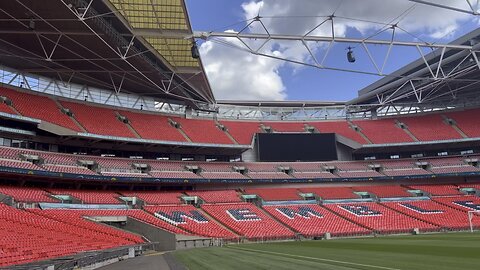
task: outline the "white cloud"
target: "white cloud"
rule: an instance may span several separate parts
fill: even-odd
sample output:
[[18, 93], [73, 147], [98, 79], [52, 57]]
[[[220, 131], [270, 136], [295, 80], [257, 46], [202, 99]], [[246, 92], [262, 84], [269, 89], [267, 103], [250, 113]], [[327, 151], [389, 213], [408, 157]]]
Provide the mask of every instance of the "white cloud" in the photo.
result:
[[[467, 14], [410, 2], [406, 0], [345, 0], [341, 2], [336, 0], [261, 0], [253, 0], [241, 4], [245, 19], [251, 19], [259, 14], [263, 17], [262, 21], [271, 33], [288, 34], [304, 34], [324, 20], [324, 16], [330, 15], [336, 10], [336, 17], [335, 32], [337, 36], [345, 36], [348, 29], [355, 29], [366, 37], [377, 31], [383, 26], [358, 20], [376, 21], [386, 23], [399, 21], [394, 19], [409, 9], [400, 20], [399, 26], [416, 36], [431, 41], [451, 38], [465, 20], [474, 19]], [[250, 100], [283, 100], [287, 98], [287, 91], [278, 70], [283, 67], [292, 68], [292, 72], [297, 71], [298, 66], [293, 66], [281, 61], [254, 55], [227, 47], [211, 41], [207, 41], [200, 46], [200, 50], [206, 71], [217, 99]], [[300, 42], [270, 42], [261, 49], [263, 53], [304, 61], [311, 61], [308, 51]], [[467, 1], [449, 0], [438, 0], [433, 2], [460, 8], [468, 9]], [[314, 35], [329, 35], [331, 30], [328, 22], [314, 31]], [[248, 31], [259, 33], [265, 33], [260, 23], [253, 23]], [[308, 44], [315, 53], [323, 49], [322, 44]], [[247, 41], [254, 49], [259, 47], [262, 41]], [[236, 45], [242, 46], [240, 41], [233, 39], [228, 39]], [[342, 17], [359, 19], [355, 21], [344, 19]], [[403, 38], [413, 38], [405, 33]], [[402, 31], [398, 29], [397, 33], [401, 35]]]
[[[278, 68], [284, 63], [281, 61], [263, 57], [258, 57], [249, 53], [219, 45], [211, 41], [206, 41], [200, 48], [200, 52], [205, 65], [205, 70], [214, 90], [215, 97], [219, 100], [283, 100], [287, 97], [282, 79], [278, 73]], [[240, 41], [232, 41], [240, 46]], [[275, 55], [279, 52], [273, 52]]]

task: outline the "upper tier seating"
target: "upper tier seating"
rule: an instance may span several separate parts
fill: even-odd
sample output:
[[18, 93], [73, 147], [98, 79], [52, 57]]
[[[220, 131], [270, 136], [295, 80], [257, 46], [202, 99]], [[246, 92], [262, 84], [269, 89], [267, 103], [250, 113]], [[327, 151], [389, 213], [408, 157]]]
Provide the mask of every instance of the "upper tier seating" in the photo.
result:
[[260, 128], [260, 123], [256, 122], [252, 122], [230, 121], [220, 121], [220, 123], [227, 127], [227, 130], [238, 143], [244, 145], [250, 145], [255, 134], [262, 132]]
[[472, 110], [453, 112], [449, 112], [444, 115], [452, 119], [456, 122], [457, 127], [459, 127], [467, 136], [471, 138], [480, 137], [480, 119], [477, 117], [480, 113], [480, 109], [472, 109]]
[[322, 236], [328, 232], [333, 236], [348, 235], [367, 234], [371, 231], [338, 216], [327, 210], [326, 209], [314, 204], [306, 204], [304, 205], [288, 205], [268, 206], [264, 206], [264, 209], [274, 217], [294, 230], [307, 237]]
[[280, 132], [299, 133], [305, 133], [305, 123], [301, 122], [263, 122], [264, 126], [266, 126], [272, 128], [274, 132]]
[[185, 193], [190, 196], [197, 196], [201, 198], [204, 202], [209, 203], [223, 203], [240, 202], [242, 201], [239, 196], [235, 190], [213, 190], [211, 191], [189, 191]]
[[211, 120], [198, 120], [179, 118], [177, 117], [173, 118], [172, 116], [172, 120], [173, 120], [181, 124], [182, 129], [192, 141], [192, 142], [203, 143], [228, 144], [234, 144], [234, 142], [227, 136], [225, 132], [216, 127], [215, 122]]
[[[15, 115], [17, 114], [7, 105], [1, 101], [0, 102], [0, 112], [2, 112]], [[2, 94], [0, 91], [0, 97]], [[0, 90], [1, 91], [1, 88]]]
[[34, 188], [21, 187], [5, 186], [0, 186], [0, 193], [13, 197], [16, 201], [21, 202], [57, 202], [59, 201], [47, 195], [50, 195], [43, 190]]
[[410, 193], [408, 193], [406, 189], [400, 186], [396, 185], [385, 185], [379, 186], [381, 185], [377, 186], [356, 186], [352, 187], [353, 190], [361, 192], [368, 192], [373, 194], [380, 198], [397, 197], [410, 197], [414, 195]]
[[106, 249], [143, 242], [140, 237], [106, 226], [87, 221], [77, 222], [71, 223], [64, 219], [53, 219], [37, 214], [38, 210], [35, 213], [19, 210], [0, 204], [0, 245], [2, 248], [2, 256], [0, 256], [0, 266], [4, 266], [27, 263], [34, 261], [41, 260], [70, 255], [81, 252]]
[[320, 133], [337, 133], [337, 134], [357, 142], [361, 144], [367, 144], [368, 142], [363, 138], [354, 130], [350, 127], [346, 121], [335, 121], [329, 122], [331, 121], [325, 122], [311, 122], [309, 123], [310, 125], [315, 127]]
[[127, 111], [121, 111], [120, 114], [128, 118], [130, 124], [137, 132], [142, 138], [146, 139], [168, 141], [186, 142], [186, 138], [175, 128], [169, 124], [167, 116], [157, 114], [145, 113], [139, 113]]
[[0, 87], [0, 95], [6, 96], [13, 101], [13, 107], [24, 116], [39, 119], [45, 121], [79, 132], [81, 131], [80, 129], [66, 114], [62, 113], [60, 109], [54, 101], [48, 97], [21, 92], [5, 88]]
[[374, 120], [354, 121], [354, 124], [360, 127], [361, 131], [372, 143], [377, 144], [396, 143], [413, 142], [413, 140], [408, 134], [395, 124], [395, 121], [392, 119], [381, 119], [379, 120]]
[[294, 233], [267, 215], [260, 209], [249, 203], [239, 203], [235, 204], [203, 204], [201, 208], [221, 223], [231, 229], [235, 232], [244, 236], [250, 239], [287, 238], [293, 237]]
[[120, 192], [125, 196], [132, 197], [137, 197], [144, 201], [146, 204], [153, 205], [181, 204], [180, 197], [185, 194], [183, 194], [178, 192], [171, 192], [149, 191], [122, 191], [124, 192]]
[[381, 233], [398, 233], [409, 232], [416, 228], [420, 229], [422, 231], [429, 231], [439, 229], [435, 225], [406, 216], [377, 203], [348, 203], [344, 204], [327, 204], [324, 206], [340, 215], [360, 225]]
[[410, 185], [408, 186], [410, 189], [421, 190], [435, 196], [456, 195], [460, 195], [464, 194], [459, 191], [457, 186], [453, 185]]
[[[400, 212], [405, 214], [441, 227], [449, 229], [469, 229], [469, 223], [465, 213], [463, 212], [433, 201], [428, 200], [426, 201], [393, 202], [383, 203], [383, 204]], [[480, 219], [473, 219], [475, 226], [480, 226]]]
[[294, 188], [279, 188], [273, 189], [263, 188], [259, 188], [257, 189], [246, 189], [244, 193], [247, 194], [255, 194], [261, 197], [263, 200], [268, 201], [274, 201], [291, 200], [293, 201], [298, 200], [302, 200], [303, 198], [299, 196], [299, 192], [298, 189]]
[[435, 114], [437, 115], [430, 115], [410, 117], [399, 118], [398, 120], [406, 124], [409, 130], [418, 140], [423, 141], [448, 140], [446, 139], [460, 139], [463, 137], [450, 126], [444, 123], [443, 119], [441, 115]]
[[93, 204], [124, 204], [124, 202], [119, 200], [118, 198], [120, 195], [112, 191], [94, 191], [88, 190], [90, 191], [78, 190], [70, 190], [52, 189], [48, 191], [53, 194], [60, 195], [69, 195], [76, 198], [80, 200], [84, 203]]
[[106, 108], [95, 106], [90, 106], [85, 104], [63, 101], [61, 101], [62, 106], [66, 108], [70, 109], [74, 116], [89, 133], [112, 136], [125, 137], [130, 137], [132, 138], [136, 136], [129, 130], [125, 124], [118, 120], [114, 110], [110, 108]]
[[348, 199], [359, 198], [359, 196], [355, 194], [354, 194], [352, 189], [348, 187], [325, 187], [313, 188], [307, 187], [309, 188], [299, 188], [300, 191], [304, 193], [313, 193], [320, 197], [324, 200], [335, 199]]
[[[225, 132], [216, 127], [215, 121], [202, 119], [186, 119], [182, 117], [168, 116], [145, 111], [127, 111], [112, 107], [107, 107], [79, 101], [61, 101], [57, 104], [52, 97], [4, 88], [0, 88], [0, 95], [5, 96], [13, 101], [13, 107], [21, 114], [25, 116], [43, 120], [82, 133], [82, 128], [78, 126], [70, 117], [61, 112], [60, 106], [71, 110], [78, 121], [89, 133], [102, 135], [134, 138], [138, 136], [145, 139], [180, 142], [188, 141], [182, 134], [168, 123], [168, 118], [180, 123], [183, 130], [193, 142], [202, 143], [229, 144], [235, 144]], [[349, 121], [341, 120], [312, 121], [308, 122], [300, 121], [291, 122], [281, 121], [268, 121], [220, 120], [221, 124], [225, 126], [237, 143], [244, 145], [251, 145], [255, 133], [263, 132], [261, 126], [271, 127], [274, 132], [305, 132], [305, 125], [312, 126], [322, 133], [335, 133], [362, 144], [368, 144], [370, 139], [373, 144], [392, 143], [408, 143], [414, 141], [409, 135], [395, 124], [395, 120], [404, 123], [412, 134], [420, 141], [427, 141], [457, 139], [462, 139], [462, 135], [444, 121], [444, 115], [455, 120], [459, 128], [469, 137], [480, 137], [480, 120], [473, 117], [479, 113], [480, 109], [474, 109], [460, 112], [444, 112], [427, 115], [411, 116], [374, 120], [356, 120], [351, 123], [361, 128], [359, 133], [350, 126]], [[15, 110], [0, 102], [0, 112], [15, 114]], [[126, 125], [117, 119], [117, 113], [128, 118], [130, 126], [135, 130], [130, 130]], [[366, 139], [361, 134], [365, 135]]]
[[158, 218], [170, 224], [197, 235], [208, 237], [223, 238], [231, 239], [237, 237], [235, 234], [221, 226], [215, 221], [206, 216], [201, 209], [198, 209], [191, 205], [178, 205], [176, 206], [146, 206], [144, 209]]

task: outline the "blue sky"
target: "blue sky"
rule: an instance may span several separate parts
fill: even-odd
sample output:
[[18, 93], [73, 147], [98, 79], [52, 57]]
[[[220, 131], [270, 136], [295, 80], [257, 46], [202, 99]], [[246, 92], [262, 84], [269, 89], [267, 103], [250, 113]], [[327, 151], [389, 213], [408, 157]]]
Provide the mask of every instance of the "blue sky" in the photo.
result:
[[[197, 31], [209, 31], [240, 30], [246, 23], [235, 24], [257, 14], [276, 17], [263, 20], [268, 29], [276, 33], [299, 34], [312, 28], [317, 24], [310, 18], [286, 18], [290, 16], [310, 16], [329, 15], [336, 9], [336, 14], [350, 18], [372, 20], [386, 23], [400, 15], [404, 15], [399, 24], [402, 28], [407, 29], [408, 33], [397, 30], [397, 40], [423, 40], [440, 43], [448, 42], [478, 27], [478, 23], [474, 16], [423, 5], [416, 5], [404, 0], [388, 0], [390, 7], [382, 0], [298, 0], [294, 1], [284, 0], [186, 0], [192, 28]], [[359, 90], [382, 77], [377, 76], [317, 69], [266, 59], [246, 53], [212, 42], [203, 43], [199, 41], [200, 50], [216, 99], [269, 100], [310, 100], [343, 101], [356, 97]], [[375, 69], [364, 50], [359, 47], [354, 49], [357, 60], [354, 64], [348, 63], [345, 56], [347, 44], [338, 44], [332, 48], [325, 62], [328, 66], [374, 72]], [[420, 57], [418, 51], [414, 48], [393, 47], [384, 71], [389, 73]], [[339, 25], [338, 33], [346, 37], [366, 37], [378, 31], [378, 25], [346, 20]], [[282, 53], [294, 59], [302, 58], [307, 62], [312, 60], [300, 44], [273, 44], [267, 49], [272, 53]], [[372, 45], [368, 47], [380, 67], [388, 47]], [[318, 59], [322, 59], [326, 45], [312, 44]], [[445, 4], [462, 7], [458, 0], [438, 0]], [[377, 39], [390, 39], [390, 30], [375, 37]], [[257, 32], [260, 26], [254, 26], [248, 31]], [[321, 32], [327, 29], [317, 29]]]

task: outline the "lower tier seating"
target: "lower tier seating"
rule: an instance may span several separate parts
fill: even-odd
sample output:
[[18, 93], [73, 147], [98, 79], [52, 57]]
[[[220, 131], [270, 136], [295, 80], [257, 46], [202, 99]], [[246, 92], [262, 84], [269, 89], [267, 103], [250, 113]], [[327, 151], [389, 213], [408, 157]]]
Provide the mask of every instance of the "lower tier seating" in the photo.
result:
[[24, 211], [0, 204], [0, 247], [1, 253], [0, 262], [0, 266], [28, 263], [34, 261], [70, 255], [80, 252], [106, 249], [143, 242], [141, 237], [92, 222], [86, 221], [72, 223], [50, 218], [33, 212]]
[[294, 233], [270, 217], [261, 210], [252, 204], [248, 203], [240, 203], [236, 204], [213, 204], [203, 205], [202, 209], [221, 223], [237, 233], [250, 239], [289, 238], [293, 237]]
[[[434, 201], [427, 200], [425, 201], [392, 202], [385, 203], [383, 204], [397, 211], [413, 217], [444, 228], [451, 229], [469, 229], [469, 224], [466, 213], [439, 203]], [[480, 226], [480, 218], [472, 220], [477, 228]]]
[[161, 220], [180, 228], [193, 234], [208, 237], [231, 239], [238, 237], [233, 233], [217, 223], [217, 222], [208, 217], [203, 211], [191, 205], [176, 205], [174, 206], [146, 206], [144, 209], [148, 212], [154, 215]]
[[371, 231], [351, 222], [315, 204], [306, 204], [304, 205], [288, 205], [268, 206], [264, 206], [264, 209], [274, 217], [289, 227], [307, 237], [321, 236], [328, 232], [333, 236], [341, 236], [361, 234], [367, 234]]
[[382, 205], [375, 203], [346, 203], [342, 204], [326, 204], [325, 206], [339, 215], [364, 227], [371, 229], [380, 233], [395, 233], [410, 232], [417, 228], [423, 231], [437, 230], [438, 226], [401, 214]]
[[441, 203], [449, 207], [452, 207], [459, 210], [464, 212], [473, 211], [479, 211], [480, 209], [480, 198], [476, 196], [451, 196], [447, 197], [436, 197], [432, 199], [435, 201]]

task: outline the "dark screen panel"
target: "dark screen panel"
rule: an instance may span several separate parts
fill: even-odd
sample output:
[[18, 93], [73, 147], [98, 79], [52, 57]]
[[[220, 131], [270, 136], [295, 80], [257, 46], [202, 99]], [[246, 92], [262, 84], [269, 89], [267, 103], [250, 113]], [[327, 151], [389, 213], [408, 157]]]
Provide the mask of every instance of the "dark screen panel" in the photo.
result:
[[337, 158], [336, 141], [335, 134], [331, 133], [306, 134], [304, 133], [292, 134], [280, 133], [259, 133], [257, 136], [257, 147], [259, 159], [261, 161], [323, 161], [336, 160]]

